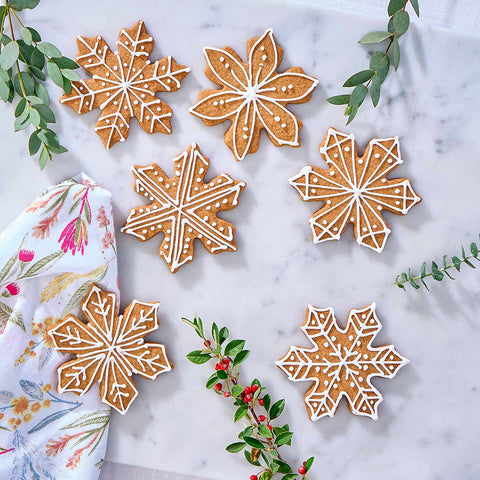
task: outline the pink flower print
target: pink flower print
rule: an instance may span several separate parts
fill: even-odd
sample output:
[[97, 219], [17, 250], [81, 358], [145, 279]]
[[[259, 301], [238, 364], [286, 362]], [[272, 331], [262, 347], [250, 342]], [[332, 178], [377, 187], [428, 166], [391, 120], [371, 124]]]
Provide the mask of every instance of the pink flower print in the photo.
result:
[[103, 237], [102, 239], [102, 243], [104, 248], [107, 249], [114, 243], [114, 238], [111, 232], [106, 232]]
[[20, 288], [18, 284], [16, 283], [11, 283], [6, 286], [6, 289], [10, 295], [15, 296], [19, 294], [20, 292]]
[[31, 250], [21, 249], [19, 253], [19, 260], [26, 263], [31, 262], [34, 258], [35, 253]]
[[101, 206], [100, 206], [97, 217], [96, 216], [100, 228], [106, 228], [110, 223], [106, 215], [106, 213], [103, 205]]
[[84, 221], [79, 218], [73, 220], [66, 226], [62, 232], [58, 241], [59, 243], [62, 242], [61, 249], [66, 253], [70, 250], [73, 256], [78, 249], [83, 256], [84, 252], [84, 248], [88, 243], [88, 235], [86, 226]]

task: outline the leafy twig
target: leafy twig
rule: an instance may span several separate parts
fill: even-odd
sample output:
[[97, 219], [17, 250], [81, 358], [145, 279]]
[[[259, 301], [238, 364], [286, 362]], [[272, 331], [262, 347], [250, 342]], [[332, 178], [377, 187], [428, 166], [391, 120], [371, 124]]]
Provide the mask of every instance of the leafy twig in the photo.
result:
[[356, 73], [346, 80], [342, 87], [355, 87], [351, 93], [334, 96], [326, 100], [333, 105], [346, 105], [345, 114], [348, 118], [347, 125], [354, 119], [369, 90], [374, 108], [379, 104], [381, 86], [390, 71], [390, 64], [392, 60], [395, 71], [399, 68], [400, 58], [399, 37], [407, 32], [410, 22], [410, 18], [406, 8], [409, 1], [418, 17], [419, 15], [419, 7], [418, 0], [390, 0], [388, 7], [389, 23], [386, 31], [375, 31], [367, 33], [358, 42], [362, 44], [378, 44], [388, 40], [386, 49], [373, 52], [370, 61], [369, 68]]
[[419, 274], [414, 274], [409, 270], [398, 275], [392, 285], [395, 285], [404, 290], [406, 290], [405, 286], [409, 284], [415, 289], [419, 289], [422, 285], [428, 290], [428, 286], [423, 279], [430, 277], [437, 281], [442, 281], [446, 276], [452, 280], [455, 279], [451, 273], [452, 269], [460, 271], [462, 265], [464, 264], [472, 268], [476, 268], [472, 261], [473, 259], [480, 261], [479, 255], [480, 245], [474, 242], [470, 243], [470, 252], [468, 255], [463, 245], [461, 256], [452, 256], [450, 262], [447, 261], [448, 256], [444, 255], [441, 267], [433, 260], [428, 270], [427, 261], [422, 263]]
[[[5, 5], [0, 7], [0, 98], [5, 102], [12, 103], [16, 95], [21, 98], [16, 106], [14, 128], [16, 132], [33, 125], [34, 130], [29, 137], [29, 151], [32, 156], [40, 151], [39, 160], [40, 169], [44, 168], [48, 160], [52, 160], [52, 154], [60, 154], [67, 150], [61, 145], [55, 132], [48, 128], [48, 124], [55, 123], [55, 117], [49, 106], [50, 100], [48, 93], [43, 84], [47, 76], [65, 92], [70, 94], [71, 88], [71, 82], [80, 79], [74, 70], [80, 67], [77, 63], [62, 55], [59, 49], [51, 43], [42, 40], [40, 34], [34, 29], [24, 25], [17, 13], [24, 9], [33, 9], [38, 5], [40, 0], [5, 0]], [[21, 32], [21, 39], [15, 38], [15, 28], [14, 21]], [[5, 34], [7, 26], [10, 35]]]
[[[227, 398], [233, 398], [236, 409], [234, 415], [234, 423], [245, 418], [249, 424], [238, 435], [239, 441], [232, 443], [225, 448], [229, 453], [237, 453], [243, 451], [246, 459], [250, 464], [260, 469], [257, 474], [249, 476], [251, 480], [270, 480], [275, 474], [283, 474], [282, 480], [307, 479], [307, 474], [315, 459], [311, 457], [298, 468], [298, 473], [293, 473], [292, 467], [282, 457], [278, 449], [283, 445], [291, 445], [292, 435], [288, 425], [274, 426], [270, 423], [279, 417], [284, 410], [285, 400], [279, 400], [272, 404], [269, 394], [264, 394], [265, 389], [258, 379], [254, 379], [251, 384], [245, 387], [239, 384], [239, 366], [249, 355], [249, 350], [244, 350], [245, 340], [232, 340], [223, 347], [229, 336], [229, 330], [225, 327], [220, 329], [214, 322], [211, 329], [211, 340], [206, 338], [202, 320], [196, 316], [193, 321], [183, 318], [184, 322], [193, 327], [197, 334], [203, 341], [204, 349], [190, 352], [186, 357], [195, 364], [203, 364], [212, 359], [216, 360], [215, 371], [206, 382], [206, 387]], [[258, 413], [259, 408], [262, 413]]]

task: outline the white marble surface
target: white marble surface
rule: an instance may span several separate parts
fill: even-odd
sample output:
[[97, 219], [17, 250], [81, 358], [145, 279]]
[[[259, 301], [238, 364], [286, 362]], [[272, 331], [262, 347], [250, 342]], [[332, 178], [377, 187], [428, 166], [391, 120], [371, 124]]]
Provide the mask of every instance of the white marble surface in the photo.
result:
[[[143, 17], [157, 44], [152, 58], [169, 53], [193, 69], [180, 91], [163, 97], [174, 109], [174, 136], [146, 135], [133, 120], [130, 139], [106, 152], [93, 129], [99, 111], [80, 117], [68, 109], [54, 104], [60, 137], [69, 150], [41, 174], [27, 155], [25, 135], [11, 133], [12, 107], [0, 108], [2, 160], [0, 179], [0, 228], [6, 226], [45, 186], [83, 170], [113, 192], [117, 232], [131, 207], [143, 202], [133, 191], [129, 164], [157, 162], [165, 169], [171, 169], [171, 158], [195, 140], [212, 160], [210, 175], [225, 172], [248, 183], [238, 208], [223, 215], [237, 226], [238, 252], [211, 256], [198, 245], [194, 262], [172, 275], [157, 254], [157, 239], [144, 244], [118, 233], [119, 267], [123, 306], [134, 298], [160, 301], [161, 328], [152, 338], [166, 343], [176, 369], [153, 382], [137, 379], [141, 394], [125, 417], [114, 414], [106, 459], [110, 461], [217, 479], [247, 478], [252, 472], [240, 455], [224, 453], [224, 446], [234, 440], [238, 428], [232, 424], [230, 403], [203, 388], [210, 367], [188, 364], [184, 355], [199, 345], [193, 333], [179, 319], [198, 311], [206, 321], [227, 324], [234, 336], [245, 338], [252, 353], [242, 370], [244, 378], [260, 377], [275, 396], [287, 398], [286, 419], [296, 434], [287, 455], [294, 464], [314, 454], [317, 458], [311, 479], [394, 479], [412, 477], [429, 479], [478, 478], [479, 412], [480, 274], [472, 270], [460, 273], [456, 282], [431, 285], [433, 291], [405, 292], [389, 285], [397, 272], [443, 253], [454, 254], [478, 233], [480, 222], [478, 168], [480, 146], [478, 80], [480, 73], [480, 40], [428, 27], [414, 27], [402, 41], [403, 57], [400, 70], [386, 81], [380, 108], [363, 107], [357, 121], [345, 129], [341, 108], [327, 105], [325, 96], [340, 93], [343, 79], [366, 65], [367, 51], [355, 43], [365, 31], [382, 28], [384, 20], [280, 2], [203, 0], [179, 0], [169, 3], [150, 0], [134, 3], [124, 0], [84, 1], [78, 10], [68, 4], [45, 0], [43, 8], [30, 15], [29, 21], [70, 56], [76, 55], [74, 34], [102, 35], [113, 44], [118, 30]], [[396, 173], [411, 178], [423, 201], [404, 218], [386, 214], [394, 230], [382, 255], [356, 245], [350, 228], [339, 242], [312, 244], [307, 220], [317, 205], [301, 202], [287, 180], [307, 163], [321, 164], [318, 145], [330, 125], [355, 133], [362, 149], [371, 137], [399, 135], [405, 162]], [[244, 56], [246, 40], [271, 26], [286, 52], [282, 68], [299, 65], [321, 81], [310, 103], [291, 107], [304, 122], [301, 149], [275, 148], [263, 137], [258, 153], [237, 164], [223, 141], [224, 126], [208, 128], [187, 112], [201, 89], [213, 86], [203, 75], [202, 47], [230, 45]], [[394, 344], [411, 362], [392, 380], [376, 380], [384, 396], [377, 422], [352, 416], [343, 404], [335, 417], [310, 424], [302, 400], [307, 384], [291, 384], [273, 363], [292, 344], [307, 345], [300, 328], [307, 303], [333, 307], [342, 321], [351, 307], [363, 306], [375, 300], [384, 327], [377, 341]]]

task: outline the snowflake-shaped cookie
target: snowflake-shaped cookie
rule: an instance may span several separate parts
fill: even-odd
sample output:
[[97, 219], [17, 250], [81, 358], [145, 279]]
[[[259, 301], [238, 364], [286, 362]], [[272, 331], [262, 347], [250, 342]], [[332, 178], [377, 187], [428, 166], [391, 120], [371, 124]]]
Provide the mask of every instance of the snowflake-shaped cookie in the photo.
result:
[[157, 329], [159, 325], [157, 315], [158, 303], [146, 303], [135, 300], [126, 308], [123, 315], [118, 316], [116, 312], [116, 299], [115, 294], [103, 291], [97, 285], [92, 285], [81, 307], [88, 320], [87, 325], [71, 314], [48, 330], [53, 342], [54, 348], [61, 352], [75, 354], [76, 358], [61, 365], [58, 369], [58, 393], [71, 392], [82, 395], [88, 391], [95, 382], [99, 381], [101, 400], [124, 415], [138, 393], [131, 377], [134, 372], [148, 379], [155, 379], [159, 374], [170, 371], [173, 367], [166, 355], [165, 345], [144, 342], [143, 337]]
[[180, 88], [181, 82], [191, 69], [176, 63], [172, 56], [165, 57], [152, 63], [148, 58], [154, 47], [154, 40], [147, 32], [143, 21], [139, 21], [132, 28], [121, 30], [117, 41], [118, 52], [113, 53], [104, 39], [100, 36], [89, 38], [78, 36], [77, 43], [79, 52], [76, 61], [92, 75], [91, 79], [72, 82], [72, 92], [61, 97], [60, 102], [73, 108], [79, 115], [98, 108], [103, 111], [94, 129], [102, 139], [107, 150], [118, 141], [123, 141], [128, 137], [130, 118], [135, 117], [145, 132], [151, 134], [155, 132], [170, 134], [172, 110], [167, 104], [156, 97], [156, 92], [173, 92]]
[[158, 253], [166, 260], [171, 272], [175, 273], [181, 266], [192, 261], [194, 253], [194, 241], [197, 237], [211, 254], [216, 254], [225, 251], [236, 251], [237, 247], [234, 238], [235, 227], [226, 221], [217, 217], [217, 212], [234, 208], [237, 204], [239, 195], [246, 185], [243, 181], [234, 181], [228, 174], [221, 174], [205, 184], [204, 179], [209, 167], [209, 159], [201, 154], [198, 145], [194, 144], [175, 158], [174, 176], [169, 178], [158, 165], [154, 164], [145, 167], [133, 165], [132, 170], [136, 180], [134, 186], [136, 192], [146, 197], [152, 202], [150, 205], [133, 208], [122, 231], [135, 236], [142, 241], [148, 240], [158, 233], [165, 234]]
[[207, 126], [217, 125], [228, 119], [233, 123], [225, 133], [225, 142], [232, 151], [236, 160], [242, 160], [247, 154], [258, 151], [260, 132], [265, 129], [274, 146], [289, 145], [295, 147], [300, 147], [300, 131], [303, 123], [284, 106], [289, 103], [304, 103], [310, 100], [312, 92], [318, 83], [317, 79], [305, 74], [301, 67], [290, 68], [281, 74], [276, 72], [282, 59], [283, 49], [276, 44], [272, 30], [268, 29], [261, 37], [250, 39], [247, 44], [248, 62], [244, 63], [234, 50], [229, 47], [221, 49], [208, 47], [204, 49], [207, 66], [204, 74], [212, 81], [223, 88], [200, 91], [198, 103], [191, 108], [190, 112], [202, 119]]
[[325, 201], [324, 206], [313, 214], [310, 220], [314, 243], [332, 240], [339, 240], [349, 222], [353, 223], [355, 236], [358, 244], [368, 247], [376, 251], [381, 252], [391, 231], [388, 224], [382, 217], [382, 210], [404, 215], [422, 199], [415, 193], [409, 180], [404, 178], [386, 179], [387, 175], [402, 163], [398, 137], [371, 140], [362, 157], [358, 157], [355, 137], [351, 134], [344, 134], [330, 127], [326, 137], [320, 148], [320, 153], [324, 156], [329, 167], [328, 170], [313, 166], [304, 167], [299, 174], [290, 179], [290, 184], [297, 190], [303, 201]]
[[398, 353], [393, 345], [374, 347], [371, 344], [382, 327], [377, 317], [374, 303], [362, 309], [350, 311], [345, 329], [339, 328], [332, 308], [318, 309], [309, 304], [306, 319], [301, 328], [312, 344], [312, 348], [292, 346], [285, 356], [276, 362], [277, 366], [286, 373], [291, 381], [314, 381], [313, 385], [307, 390], [304, 399], [310, 419], [314, 421], [327, 415], [333, 418], [342, 397], [346, 397], [350, 411], [354, 414], [377, 419], [377, 407], [383, 400], [381, 393], [370, 383], [373, 377], [393, 378], [397, 371], [409, 361]]

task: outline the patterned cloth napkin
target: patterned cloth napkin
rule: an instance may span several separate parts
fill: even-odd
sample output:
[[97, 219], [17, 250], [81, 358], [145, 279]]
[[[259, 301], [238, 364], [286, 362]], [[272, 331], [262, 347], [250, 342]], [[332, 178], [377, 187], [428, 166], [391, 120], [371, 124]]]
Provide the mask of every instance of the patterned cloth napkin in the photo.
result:
[[0, 480], [42, 480], [97, 479], [105, 452], [110, 412], [100, 401], [97, 384], [84, 396], [56, 393], [57, 367], [67, 359], [67, 355], [53, 351], [46, 329], [68, 313], [79, 315], [79, 305], [92, 282], [99, 283], [104, 289], [118, 293], [116, 252], [110, 193], [83, 174], [48, 189], [0, 235]]

